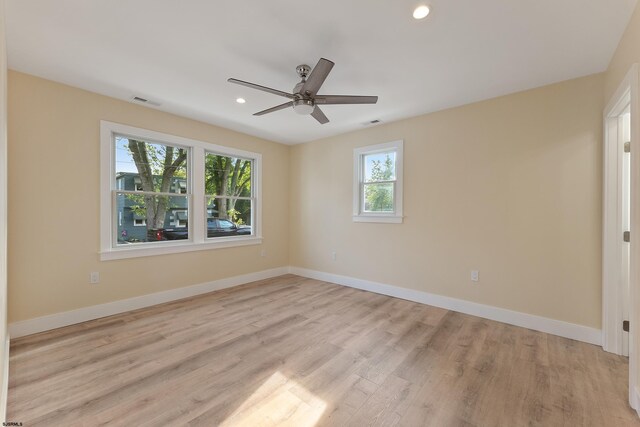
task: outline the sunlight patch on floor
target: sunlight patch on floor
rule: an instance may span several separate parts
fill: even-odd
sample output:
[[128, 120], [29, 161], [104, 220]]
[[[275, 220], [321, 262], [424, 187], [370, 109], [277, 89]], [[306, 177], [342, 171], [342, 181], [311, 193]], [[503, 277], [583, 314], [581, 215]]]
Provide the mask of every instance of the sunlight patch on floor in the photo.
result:
[[319, 398], [297, 382], [288, 378], [278, 371], [262, 384], [252, 395], [248, 397], [236, 411], [223, 422], [221, 426], [227, 427], [236, 426], [259, 426], [288, 425], [300, 427], [312, 427], [318, 422], [327, 406], [326, 402]]

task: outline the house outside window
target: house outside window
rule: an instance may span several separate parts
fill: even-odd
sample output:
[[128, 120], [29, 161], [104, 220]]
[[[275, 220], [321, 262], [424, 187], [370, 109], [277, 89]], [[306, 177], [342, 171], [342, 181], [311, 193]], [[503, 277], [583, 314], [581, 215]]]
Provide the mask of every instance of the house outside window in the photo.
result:
[[401, 223], [403, 219], [402, 210], [403, 185], [402, 181], [403, 171], [403, 141], [395, 141], [388, 143], [361, 147], [354, 150], [353, 210], [353, 222], [364, 222]]
[[[120, 244], [142, 243], [149, 240], [153, 234], [148, 234], [147, 225], [146, 209], [144, 207], [143, 196], [131, 193], [136, 192], [143, 192], [142, 182], [137, 171], [131, 172], [130, 171], [124, 172], [121, 171], [116, 174], [116, 189], [125, 191], [117, 194], [118, 200], [117, 209], [119, 218], [118, 225], [118, 234]], [[169, 228], [174, 226], [173, 215], [174, 209], [187, 206], [186, 199], [177, 199], [173, 198], [173, 204], [168, 211], [160, 228]], [[179, 176], [175, 176], [170, 179], [170, 186], [175, 189], [174, 193], [178, 192], [181, 186], [177, 183], [183, 183], [182, 187], [186, 187], [187, 178]], [[155, 174], [153, 177], [154, 182], [159, 183], [162, 177]]]

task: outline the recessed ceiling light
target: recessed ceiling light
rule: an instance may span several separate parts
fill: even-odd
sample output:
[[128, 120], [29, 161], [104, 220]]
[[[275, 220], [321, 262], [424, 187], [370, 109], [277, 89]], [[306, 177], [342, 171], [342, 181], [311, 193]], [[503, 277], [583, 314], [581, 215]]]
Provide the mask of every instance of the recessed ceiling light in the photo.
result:
[[237, 97], [236, 102], [240, 104], [243, 104], [247, 101], [243, 98], [238, 98]]
[[429, 7], [425, 5], [420, 5], [415, 9], [413, 13], [413, 17], [417, 20], [423, 19], [429, 15], [430, 11]]

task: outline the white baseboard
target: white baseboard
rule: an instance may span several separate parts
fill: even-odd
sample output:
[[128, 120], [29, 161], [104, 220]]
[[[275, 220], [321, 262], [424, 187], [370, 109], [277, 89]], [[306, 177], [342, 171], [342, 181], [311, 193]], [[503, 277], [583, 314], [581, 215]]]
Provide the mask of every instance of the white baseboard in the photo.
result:
[[9, 325], [9, 333], [12, 338], [16, 338], [79, 323], [121, 313], [181, 299], [256, 281], [279, 276], [288, 273], [288, 266], [271, 269], [217, 280], [205, 283], [184, 287], [107, 303], [54, 314], [23, 321], [14, 322]]
[[0, 394], [0, 420], [6, 421], [6, 414], [8, 394], [9, 374], [9, 366], [10, 344], [10, 336], [7, 332], [7, 334], [4, 345], [4, 358], [2, 362], [2, 369], [3, 373]]
[[5, 421], [7, 418], [7, 398], [9, 394], [9, 354], [10, 340], [10, 336], [7, 332], [7, 335], [4, 341], [4, 359], [2, 362], [2, 390], [0, 390], [0, 420]]
[[289, 272], [293, 274], [385, 295], [438, 307], [530, 329], [597, 345], [602, 345], [602, 330], [543, 317], [444, 296], [429, 293], [355, 278], [290, 266]]

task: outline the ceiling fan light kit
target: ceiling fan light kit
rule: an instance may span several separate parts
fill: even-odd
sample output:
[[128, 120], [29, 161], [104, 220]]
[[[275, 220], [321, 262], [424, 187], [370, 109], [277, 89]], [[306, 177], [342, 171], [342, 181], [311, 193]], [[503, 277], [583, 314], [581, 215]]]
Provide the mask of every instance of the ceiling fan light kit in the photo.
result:
[[330, 122], [318, 105], [373, 104], [377, 103], [378, 96], [318, 95], [318, 92], [334, 65], [333, 61], [321, 58], [313, 69], [307, 65], [303, 64], [296, 67], [296, 71], [301, 80], [294, 88], [292, 94], [283, 91], [232, 78], [228, 78], [228, 82], [259, 90], [287, 98], [292, 101], [255, 113], [256, 117], [291, 107], [297, 113], [301, 115], [310, 115], [322, 124]]
[[315, 107], [313, 100], [309, 99], [298, 99], [293, 102], [293, 108], [295, 112], [301, 115], [307, 115], [312, 113]]

